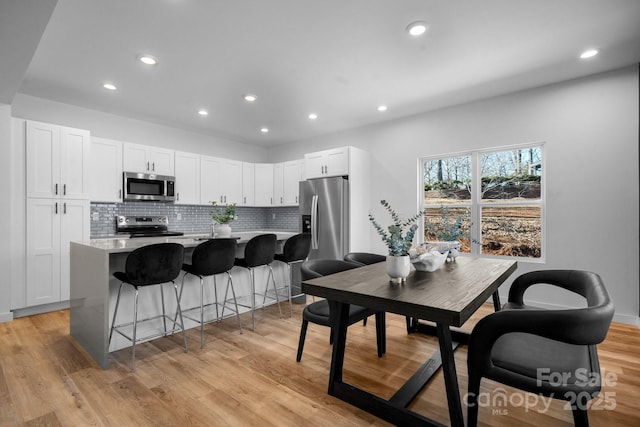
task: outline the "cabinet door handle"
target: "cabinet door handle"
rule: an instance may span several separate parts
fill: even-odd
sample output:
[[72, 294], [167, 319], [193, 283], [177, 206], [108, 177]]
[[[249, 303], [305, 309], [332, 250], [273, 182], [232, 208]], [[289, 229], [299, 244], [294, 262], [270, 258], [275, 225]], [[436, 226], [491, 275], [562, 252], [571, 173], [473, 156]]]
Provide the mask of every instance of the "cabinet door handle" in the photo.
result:
[[63, 195], [66, 195], [66, 184], [63, 184]]
[[284, 198], [280, 197], [280, 203], [283, 204], [283, 199]]
[[58, 195], [58, 183], [56, 183], [55, 186], [55, 195]]
[[247, 196], [243, 197], [243, 204], [246, 204], [246, 197]]
[[223, 197], [221, 194], [220, 199], [220, 203], [223, 203]]
[[122, 190], [120, 190], [122, 189], [118, 190], [118, 198], [121, 199], [122, 197]]
[[152, 165], [152, 171], [155, 171], [155, 162], [153, 162]]
[[147, 162], [147, 165], [146, 170], [149, 171], [150, 169], [150, 162]]
[[273, 202], [273, 198], [270, 198], [270, 203], [272, 206]]
[[56, 202], [55, 205], [55, 214], [58, 214], [58, 202]]
[[179, 193], [180, 195], [179, 191], [176, 196], [177, 196], [177, 201], [181, 200], [180, 199]]
[[67, 206], [66, 201], [63, 205], [63, 213], [66, 214], [67, 212]]

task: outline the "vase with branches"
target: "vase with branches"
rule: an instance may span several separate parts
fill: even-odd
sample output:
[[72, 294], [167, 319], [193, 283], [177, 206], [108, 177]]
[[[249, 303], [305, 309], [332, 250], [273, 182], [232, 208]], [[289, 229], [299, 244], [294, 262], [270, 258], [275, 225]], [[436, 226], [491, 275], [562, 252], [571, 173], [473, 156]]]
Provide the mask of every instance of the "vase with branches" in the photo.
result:
[[420, 212], [407, 219], [402, 219], [386, 200], [380, 200], [381, 204], [391, 216], [392, 224], [385, 228], [378, 223], [371, 213], [369, 213], [369, 219], [387, 247], [389, 255], [386, 262], [386, 270], [392, 281], [401, 283], [405, 281], [410, 272], [411, 264], [410, 262], [409, 251], [412, 247], [414, 235], [418, 228], [417, 222], [424, 212]]
[[212, 226], [212, 237], [216, 235], [215, 224], [218, 224], [217, 231], [217, 237], [230, 237], [231, 233], [231, 226], [228, 224], [236, 218], [236, 211], [237, 203], [231, 203], [224, 206], [219, 206], [215, 200], [211, 202], [213, 208], [210, 212], [211, 217], [214, 222]]

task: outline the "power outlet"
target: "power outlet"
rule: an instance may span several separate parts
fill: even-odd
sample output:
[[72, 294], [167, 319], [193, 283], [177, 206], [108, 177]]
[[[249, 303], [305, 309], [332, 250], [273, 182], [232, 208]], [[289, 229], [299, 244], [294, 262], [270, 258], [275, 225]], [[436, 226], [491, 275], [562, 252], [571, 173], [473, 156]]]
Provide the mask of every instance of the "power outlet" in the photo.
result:
[[182, 216], [181, 213], [177, 213], [177, 220], [180, 221], [182, 220]]

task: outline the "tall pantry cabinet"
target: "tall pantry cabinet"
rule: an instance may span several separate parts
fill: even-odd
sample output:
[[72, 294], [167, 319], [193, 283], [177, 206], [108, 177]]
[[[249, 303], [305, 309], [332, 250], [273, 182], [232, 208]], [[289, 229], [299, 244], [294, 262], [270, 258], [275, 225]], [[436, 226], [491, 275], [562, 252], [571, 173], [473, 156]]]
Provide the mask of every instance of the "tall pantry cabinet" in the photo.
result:
[[26, 120], [26, 273], [25, 306], [32, 306], [69, 300], [69, 264], [70, 242], [90, 239], [90, 227], [89, 220], [90, 212], [88, 170], [90, 143], [90, 135], [88, 131]]

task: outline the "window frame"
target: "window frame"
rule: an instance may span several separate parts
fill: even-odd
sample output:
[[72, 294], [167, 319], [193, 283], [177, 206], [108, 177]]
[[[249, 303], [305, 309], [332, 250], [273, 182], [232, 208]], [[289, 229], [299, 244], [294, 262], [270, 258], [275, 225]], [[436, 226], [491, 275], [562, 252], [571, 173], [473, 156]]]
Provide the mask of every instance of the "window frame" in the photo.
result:
[[[471, 244], [471, 253], [461, 253], [462, 256], [476, 256], [486, 258], [511, 259], [524, 262], [539, 263], [546, 263], [546, 187], [547, 183], [545, 142], [541, 141], [465, 151], [425, 156], [418, 158], [418, 209], [422, 212], [427, 208], [439, 208], [442, 204], [426, 204], [424, 198], [424, 172], [425, 162], [456, 157], [471, 156], [471, 197], [468, 201], [447, 205], [451, 207], [469, 208], [471, 212], [471, 236], [481, 242], [482, 207], [536, 206], [540, 207], [541, 217], [541, 253], [539, 258], [506, 255], [482, 254], [480, 245]], [[481, 196], [481, 158], [483, 154], [524, 149], [539, 148], [541, 152], [540, 195], [540, 200], [524, 200], [512, 201], [508, 199], [504, 201], [482, 201]], [[424, 239], [425, 229], [425, 221], [421, 220], [419, 228], [420, 236]]]

